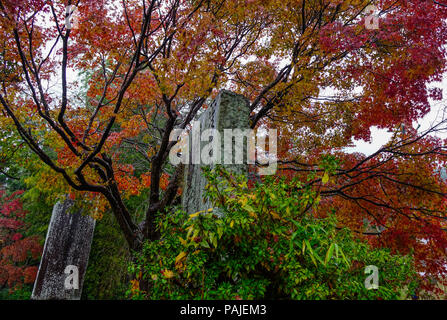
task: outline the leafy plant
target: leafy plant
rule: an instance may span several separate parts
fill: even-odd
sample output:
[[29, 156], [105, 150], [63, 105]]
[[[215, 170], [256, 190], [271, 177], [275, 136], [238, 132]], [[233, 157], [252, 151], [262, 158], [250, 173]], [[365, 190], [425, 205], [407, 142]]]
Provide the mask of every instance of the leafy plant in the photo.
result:
[[[20, 197], [23, 191], [17, 191], [8, 196], [5, 190], [0, 190], [0, 289], [7, 289], [12, 296], [9, 298], [23, 296], [23, 292], [29, 292], [28, 299], [31, 293], [31, 286], [34, 282], [37, 273], [38, 263], [42, 249], [39, 237], [35, 236], [25, 236], [23, 235], [26, 230], [25, 217], [28, 212], [23, 209], [22, 203]], [[20, 290], [21, 294], [14, 294], [16, 290]]]
[[[296, 180], [286, 184], [284, 179], [268, 178], [261, 184], [248, 189], [246, 177], [238, 176], [234, 177], [219, 166], [215, 171], [204, 170], [208, 180], [207, 193], [216, 207], [189, 215], [179, 210], [167, 218], [158, 218], [158, 225], [161, 235], [160, 240], [145, 243], [143, 250], [129, 268], [136, 278], [128, 292], [134, 299], [356, 299], [398, 299], [404, 286], [410, 292], [415, 286], [415, 273], [411, 257], [391, 254], [387, 249], [372, 249], [365, 243], [355, 239], [349, 229], [338, 230], [334, 214], [322, 219], [313, 217], [311, 208], [318, 206], [317, 195]], [[380, 283], [378, 290], [367, 290], [364, 284], [366, 277], [364, 270], [367, 265], [378, 266]], [[141, 290], [141, 284], [146, 282], [149, 289], [145, 291]]]

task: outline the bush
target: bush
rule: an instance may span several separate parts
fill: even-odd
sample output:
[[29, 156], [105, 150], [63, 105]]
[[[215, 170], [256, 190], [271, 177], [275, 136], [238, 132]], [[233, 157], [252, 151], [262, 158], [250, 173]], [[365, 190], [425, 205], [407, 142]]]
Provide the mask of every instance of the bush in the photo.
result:
[[39, 237], [34, 235], [26, 236], [28, 227], [25, 221], [28, 211], [24, 210], [21, 197], [24, 191], [17, 191], [9, 195], [4, 190], [0, 190], [0, 291], [1, 289], [0, 297], [4, 297], [6, 290], [10, 295], [9, 299], [21, 299], [24, 297], [30, 298], [31, 287], [35, 280], [38, 268], [38, 262], [41, 254], [42, 248]]
[[[391, 254], [387, 249], [372, 249], [367, 244], [355, 239], [349, 230], [337, 228], [335, 216], [330, 213], [327, 218], [314, 218], [311, 210], [318, 205], [319, 197], [313, 190], [296, 180], [287, 183], [282, 179], [269, 177], [262, 183], [251, 188], [247, 187], [247, 180], [242, 176], [234, 177], [219, 166], [215, 171], [204, 170], [208, 179], [207, 194], [215, 205], [214, 209], [189, 215], [179, 210], [167, 217], [158, 217], [158, 225], [161, 236], [160, 240], [146, 243], [129, 268], [135, 277], [128, 292], [133, 299], [395, 299], [400, 297], [403, 287], [411, 293], [415, 286], [416, 275], [411, 257]], [[365, 289], [366, 265], [376, 265], [379, 271], [379, 289]], [[150, 287], [147, 291], [141, 291], [142, 287]]]

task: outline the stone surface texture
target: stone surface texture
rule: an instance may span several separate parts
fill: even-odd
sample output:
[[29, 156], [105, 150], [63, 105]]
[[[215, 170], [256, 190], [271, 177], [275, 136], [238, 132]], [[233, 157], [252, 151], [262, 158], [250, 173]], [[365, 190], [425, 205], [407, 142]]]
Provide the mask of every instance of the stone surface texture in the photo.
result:
[[[244, 130], [249, 129], [249, 114], [250, 116], [249, 101], [243, 96], [226, 90], [222, 90], [205, 112], [200, 115], [198, 120], [200, 121], [201, 132], [207, 129], [217, 129], [221, 137], [221, 162], [225, 168], [229, 171], [240, 174], [248, 174], [248, 167], [246, 159], [247, 145], [245, 141], [243, 147], [244, 160], [244, 164], [223, 164], [224, 154], [224, 129], [239, 129]], [[205, 198], [205, 188], [207, 181], [202, 172], [203, 164], [192, 164], [192, 160], [193, 154], [198, 152], [194, 148], [191, 142], [192, 135], [190, 134], [189, 146], [190, 150], [189, 155], [190, 159], [189, 164], [185, 166], [184, 185], [182, 200], [183, 209], [190, 214], [211, 208], [212, 204]], [[210, 142], [206, 141], [201, 143], [201, 148]], [[233, 158], [235, 154], [233, 140]], [[214, 164], [209, 166], [213, 168]]]
[[[31, 298], [35, 300], [76, 300], [80, 299], [84, 277], [88, 262], [95, 225], [95, 221], [92, 217], [81, 214], [80, 210], [69, 210], [74, 206], [74, 201], [70, 200], [64, 200], [55, 204], [47, 234], [43, 253]], [[65, 281], [69, 275], [65, 274], [65, 270], [68, 265], [72, 265], [77, 267], [79, 272], [79, 289], [65, 289]]]

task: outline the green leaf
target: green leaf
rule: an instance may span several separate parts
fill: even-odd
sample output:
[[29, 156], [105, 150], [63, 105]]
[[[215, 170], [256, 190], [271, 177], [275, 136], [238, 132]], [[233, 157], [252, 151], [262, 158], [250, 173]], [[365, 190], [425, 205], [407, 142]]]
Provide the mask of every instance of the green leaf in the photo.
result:
[[206, 248], [210, 248], [210, 247], [207, 241], [206, 242], [205, 240], [201, 242], [201, 246]]
[[217, 232], [219, 239], [222, 237], [223, 233], [223, 227], [219, 226], [218, 228], [217, 226]]
[[316, 267], [317, 265], [317, 264], [315, 260], [316, 258], [322, 265], [323, 263], [323, 262], [316, 252], [314, 252], [311, 246], [311, 245], [308, 240], [305, 240], [307, 247], [310, 253], [310, 256], [312, 260]]
[[211, 242], [216, 249], [217, 247], [217, 238], [215, 234], [214, 233], [210, 233], [209, 236]]
[[339, 251], [343, 258], [343, 259], [348, 267], [350, 267], [350, 262], [348, 261], [341, 248], [339, 248]]
[[338, 261], [339, 255], [339, 249], [338, 244], [335, 243], [335, 252], [337, 261]]
[[332, 243], [329, 248], [326, 254], [325, 261], [325, 266], [328, 262], [332, 257], [335, 243]]
[[243, 210], [244, 209], [248, 212], [254, 212], [255, 210], [250, 205], [246, 204], [243, 206]]

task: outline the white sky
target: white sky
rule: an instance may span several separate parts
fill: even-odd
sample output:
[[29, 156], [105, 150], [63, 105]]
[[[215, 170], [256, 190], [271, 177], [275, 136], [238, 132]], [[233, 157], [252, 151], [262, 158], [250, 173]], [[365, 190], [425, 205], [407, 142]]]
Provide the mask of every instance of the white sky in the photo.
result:
[[[434, 101], [430, 100], [431, 108], [430, 112], [423, 118], [415, 122], [414, 126], [417, 128], [420, 124], [419, 132], [426, 130], [434, 124], [439, 122], [442, 119], [443, 109], [447, 104], [447, 72], [443, 77], [443, 81], [435, 83], [431, 86], [437, 86], [442, 88], [444, 99], [440, 101]], [[388, 142], [392, 135], [387, 129], [379, 129], [376, 127], [371, 127], [371, 143], [360, 140], [354, 140], [355, 147], [345, 148], [345, 151], [350, 152], [360, 152], [369, 155], [375, 152]], [[437, 136], [444, 138], [447, 138], [447, 134], [438, 133]]]

